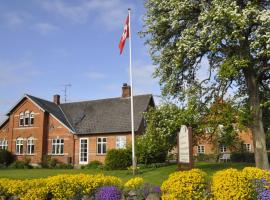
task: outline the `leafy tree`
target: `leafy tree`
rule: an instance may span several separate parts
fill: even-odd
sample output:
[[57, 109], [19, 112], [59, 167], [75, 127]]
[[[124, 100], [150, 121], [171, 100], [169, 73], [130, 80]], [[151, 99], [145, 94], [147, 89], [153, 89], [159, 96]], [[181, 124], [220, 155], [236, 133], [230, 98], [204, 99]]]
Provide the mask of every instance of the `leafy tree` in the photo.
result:
[[[146, 42], [150, 47], [150, 52], [153, 60], [157, 67], [155, 72], [155, 76], [159, 77], [164, 95], [171, 95], [180, 100], [184, 100], [186, 96], [186, 92], [191, 88], [196, 88], [201, 96], [201, 100], [205, 103], [211, 101], [218, 96], [225, 97], [228, 93], [233, 94], [238, 97], [237, 102], [241, 102], [243, 98], [248, 98], [249, 104], [249, 110], [252, 120], [249, 126], [252, 130], [255, 147], [255, 154], [256, 166], [261, 168], [268, 169], [269, 165], [266, 150], [265, 133], [263, 128], [262, 111], [261, 105], [265, 102], [263, 95], [259, 95], [269, 90], [270, 76], [270, 63], [269, 59], [270, 55], [270, 2], [266, 0], [213, 0], [209, 1], [201, 0], [146, 0], [146, 6], [147, 12], [145, 16], [145, 27], [142, 33], [146, 38]], [[208, 71], [210, 76], [202, 81], [200, 77], [200, 71]], [[209, 65], [202, 65], [201, 60], [208, 58]]]

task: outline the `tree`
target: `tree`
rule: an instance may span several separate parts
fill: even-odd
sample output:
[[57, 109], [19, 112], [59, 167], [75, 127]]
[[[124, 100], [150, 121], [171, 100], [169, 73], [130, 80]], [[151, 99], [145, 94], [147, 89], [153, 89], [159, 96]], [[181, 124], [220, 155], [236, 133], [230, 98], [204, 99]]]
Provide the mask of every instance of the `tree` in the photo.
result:
[[[164, 95], [170, 95], [180, 100], [185, 100], [186, 92], [191, 88], [196, 88], [201, 96], [201, 103], [213, 102], [213, 98], [220, 97], [225, 98], [228, 94], [237, 96], [237, 101], [241, 102], [243, 98], [248, 98], [249, 111], [251, 114], [252, 121], [250, 125], [253, 135], [255, 150], [255, 159], [257, 168], [269, 169], [269, 165], [266, 150], [265, 133], [263, 128], [262, 111], [261, 105], [265, 100], [262, 95], [265, 91], [269, 91], [270, 75], [270, 2], [266, 0], [170, 0], [147, 0], [145, 5], [147, 10], [145, 17], [145, 24], [144, 29], [141, 34], [146, 37], [146, 42], [150, 47], [151, 56], [157, 67], [155, 72], [155, 76], [160, 78], [160, 82], [162, 89]], [[200, 77], [201, 71], [208, 71], [209, 76], [202, 80]], [[210, 65], [202, 65], [201, 61], [207, 58]]]

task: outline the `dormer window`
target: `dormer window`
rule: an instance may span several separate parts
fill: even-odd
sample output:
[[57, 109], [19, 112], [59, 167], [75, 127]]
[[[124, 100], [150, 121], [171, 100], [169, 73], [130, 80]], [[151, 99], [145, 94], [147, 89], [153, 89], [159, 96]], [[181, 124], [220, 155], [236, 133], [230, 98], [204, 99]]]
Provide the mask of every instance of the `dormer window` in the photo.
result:
[[29, 111], [27, 111], [25, 112], [24, 121], [24, 125], [27, 126], [29, 125], [30, 118], [30, 114]]
[[20, 118], [19, 121], [19, 126], [24, 126], [24, 113], [20, 113], [19, 118]]
[[34, 113], [32, 111], [30, 114], [30, 125], [33, 125], [34, 123]]

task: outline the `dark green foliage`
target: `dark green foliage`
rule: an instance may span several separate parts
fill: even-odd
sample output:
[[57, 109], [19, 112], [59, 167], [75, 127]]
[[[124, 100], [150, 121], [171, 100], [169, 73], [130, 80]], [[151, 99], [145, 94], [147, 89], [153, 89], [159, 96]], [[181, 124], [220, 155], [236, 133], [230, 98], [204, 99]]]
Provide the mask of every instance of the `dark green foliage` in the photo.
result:
[[73, 169], [73, 165], [69, 164], [61, 163], [57, 163], [59, 164], [55, 164], [57, 165], [53, 168], [58, 169]]
[[248, 152], [233, 152], [231, 155], [231, 161], [234, 162], [242, 162], [251, 163], [255, 163], [254, 153]]
[[100, 169], [103, 164], [99, 161], [95, 160], [93, 161], [92, 161], [86, 165], [82, 165], [81, 168], [82, 169]]
[[9, 166], [14, 160], [14, 155], [10, 152], [6, 150], [1, 149], [0, 152], [0, 164], [5, 166]]
[[50, 156], [46, 155], [44, 157], [43, 155], [42, 162], [40, 164], [41, 167], [44, 168], [55, 168], [58, 163], [58, 161]]
[[22, 160], [17, 160], [10, 165], [9, 167], [15, 169], [31, 169], [32, 167], [30, 164], [31, 160], [30, 158], [24, 157], [24, 159]]
[[127, 169], [127, 167], [130, 167], [132, 163], [132, 153], [130, 148], [126, 148], [128, 149], [112, 149], [108, 151], [105, 160], [105, 165], [106, 169], [112, 170], [119, 169]]
[[194, 160], [197, 162], [216, 162], [218, 161], [218, 157], [220, 157], [216, 154], [199, 154], [196, 156], [194, 156]]

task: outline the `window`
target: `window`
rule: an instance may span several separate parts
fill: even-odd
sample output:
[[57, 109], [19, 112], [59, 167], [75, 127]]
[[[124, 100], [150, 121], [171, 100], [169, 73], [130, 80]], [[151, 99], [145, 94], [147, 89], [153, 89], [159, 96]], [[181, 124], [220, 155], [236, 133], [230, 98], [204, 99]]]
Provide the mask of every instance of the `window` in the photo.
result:
[[126, 148], [126, 136], [116, 136], [116, 149], [119, 149]]
[[196, 150], [198, 150], [198, 154], [204, 154], [205, 152], [205, 150], [204, 145], [198, 145], [198, 149]]
[[227, 151], [227, 149], [225, 145], [221, 145], [220, 148], [220, 152], [222, 153], [226, 153]]
[[19, 118], [19, 126], [24, 126], [24, 113], [20, 113]]
[[33, 125], [34, 123], [34, 113], [32, 111], [30, 114], [30, 125]]
[[81, 138], [80, 141], [80, 164], [87, 164], [88, 162], [88, 139], [86, 138]]
[[0, 140], [0, 149], [7, 150], [8, 146], [8, 141], [4, 139], [5, 140]]
[[24, 117], [24, 126], [28, 126], [29, 125], [29, 121], [30, 115], [29, 111], [26, 111]]
[[107, 138], [105, 137], [100, 137], [98, 138], [97, 139], [97, 154], [106, 154], [107, 146]]
[[34, 154], [34, 140], [31, 136], [29, 139], [28, 137], [27, 144], [27, 154], [32, 155], [30, 154]]
[[64, 139], [53, 139], [52, 142], [52, 155], [63, 155], [64, 153]]
[[249, 152], [251, 152], [251, 144], [244, 144], [245, 150]]
[[20, 155], [23, 154], [23, 138], [17, 138], [16, 143], [16, 154]]

